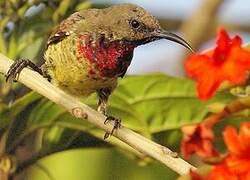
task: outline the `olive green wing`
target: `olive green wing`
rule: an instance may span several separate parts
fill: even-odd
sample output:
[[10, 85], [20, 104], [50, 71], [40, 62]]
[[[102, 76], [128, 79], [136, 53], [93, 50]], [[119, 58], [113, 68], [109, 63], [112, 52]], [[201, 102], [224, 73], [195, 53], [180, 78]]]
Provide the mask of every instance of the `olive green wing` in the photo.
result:
[[61, 41], [66, 37], [70, 35], [74, 32], [75, 32], [77, 26], [81, 20], [84, 20], [85, 18], [82, 12], [76, 12], [60, 23], [50, 36], [47, 42], [47, 46], [57, 43]]

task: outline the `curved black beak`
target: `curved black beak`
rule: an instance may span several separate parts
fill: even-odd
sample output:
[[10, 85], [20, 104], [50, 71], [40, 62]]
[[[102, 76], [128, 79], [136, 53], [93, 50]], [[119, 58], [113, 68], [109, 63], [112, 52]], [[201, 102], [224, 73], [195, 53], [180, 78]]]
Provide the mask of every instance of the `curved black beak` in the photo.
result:
[[153, 40], [162, 39], [166, 39], [177, 43], [180, 44], [188, 49], [192, 52], [194, 52], [194, 51], [190, 44], [185, 40], [179, 36], [173, 33], [167, 31], [161, 30], [157, 30], [159, 31], [153, 31], [151, 34], [152, 42]]

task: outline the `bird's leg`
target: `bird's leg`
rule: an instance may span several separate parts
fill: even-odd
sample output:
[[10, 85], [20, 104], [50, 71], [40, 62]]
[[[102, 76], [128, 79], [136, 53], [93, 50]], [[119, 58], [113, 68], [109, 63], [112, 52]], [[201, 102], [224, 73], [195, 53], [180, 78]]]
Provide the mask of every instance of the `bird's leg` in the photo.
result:
[[5, 76], [6, 76], [6, 82], [11, 79], [13, 79], [14, 82], [16, 82], [20, 73], [25, 67], [29, 67], [33, 70], [37, 72], [44, 77], [48, 79], [49, 79], [49, 76], [46, 74], [45, 74], [43, 70], [28, 59], [19, 59], [17, 60], [11, 65], [9, 70], [8, 71]]
[[120, 128], [121, 124], [121, 120], [112, 116], [107, 115], [107, 106], [108, 99], [111, 93], [111, 89], [109, 88], [103, 88], [97, 91], [97, 92], [99, 99], [97, 111], [98, 109], [98, 113], [99, 112], [105, 115], [106, 116], [107, 116], [106, 121], [105, 119], [104, 124], [108, 123], [110, 121], [114, 121], [115, 123], [113, 128], [110, 133], [106, 132], [104, 136], [104, 139], [106, 139], [111, 135], [113, 134], [116, 129]]
[[107, 105], [108, 99], [111, 93], [111, 90], [108, 88], [103, 88], [97, 91], [98, 97], [99, 98], [97, 111], [105, 115], [106, 117], [107, 111]]

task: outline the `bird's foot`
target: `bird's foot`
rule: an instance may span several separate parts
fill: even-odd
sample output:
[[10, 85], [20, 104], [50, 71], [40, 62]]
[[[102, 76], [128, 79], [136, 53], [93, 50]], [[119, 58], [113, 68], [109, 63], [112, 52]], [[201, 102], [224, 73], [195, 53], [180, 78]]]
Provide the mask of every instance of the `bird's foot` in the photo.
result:
[[9, 70], [8, 71], [5, 76], [6, 78], [6, 82], [10, 80], [13, 80], [15, 82], [17, 81], [20, 73], [25, 67], [29, 67], [32, 68], [32, 69], [40, 74], [43, 74], [42, 70], [34, 64], [34, 63], [27, 59], [19, 59], [17, 60], [11, 65]]
[[110, 121], [114, 121], [114, 125], [113, 128], [110, 133], [108, 132], [105, 133], [104, 138], [105, 139], [106, 139], [110, 136], [112, 136], [115, 130], [120, 128], [121, 126], [121, 119], [113, 117], [114, 116], [107, 116], [106, 121], [105, 119], [104, 124], [106, 124]]

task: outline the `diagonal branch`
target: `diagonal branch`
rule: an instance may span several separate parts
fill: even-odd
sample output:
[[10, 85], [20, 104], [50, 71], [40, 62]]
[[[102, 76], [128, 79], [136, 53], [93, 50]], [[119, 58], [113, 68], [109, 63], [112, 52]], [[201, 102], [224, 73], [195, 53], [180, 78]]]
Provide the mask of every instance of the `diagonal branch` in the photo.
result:
[[[89, 122], [107, 132], [111, 132], [114, 124], [111, 122], [107, 124], [104, 124], [105, 116], [99, 113], [88, 106], [82, 103], [74, 97], [71, 96], [54, 86], [37, 73], [29, 69], [25, 68], [20, 74], [18, 81], [35, 91], [46, 97], [55, 103], [65, 108], [75, 116], [79, 118], [85, 119]], [[173, 157], [174, 152], [169, 149], [146, 138], [142, 136], [123, 126], [114, 132], [114, 136], [132, 147], [138, 151], [155, 159], [161, 162], [174, 171], [181, 175], [187, 174], [191, 168], [194, 169], [196, 168], [191, 165], [182, 159], [178, 157]], [[0, 72], [5, 74], [8, 70], [12, 62], [11, 60], [4, 56], [5, 55], [0, 54]]]

